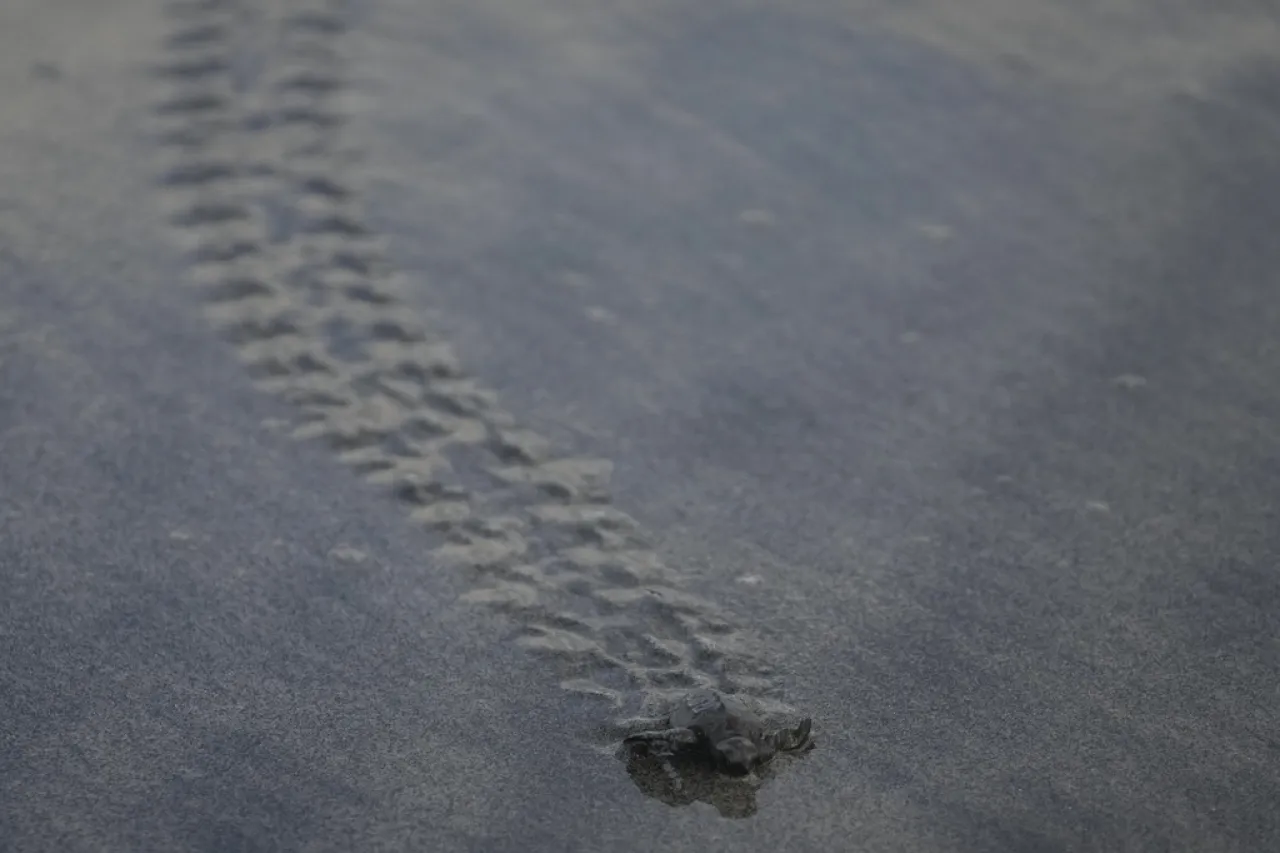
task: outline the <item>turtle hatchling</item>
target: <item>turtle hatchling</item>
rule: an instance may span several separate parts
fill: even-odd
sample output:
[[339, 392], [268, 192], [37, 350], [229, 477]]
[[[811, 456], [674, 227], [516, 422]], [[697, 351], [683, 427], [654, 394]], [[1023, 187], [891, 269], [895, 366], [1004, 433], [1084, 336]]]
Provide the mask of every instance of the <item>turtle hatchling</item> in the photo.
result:
[[745, 775], [768, 762], [779, 752], [799, 752], [811, 747], [811, 719], [806, 718], [793, 728], [769, 729], [752, 708], [738, 696], [711, 690], [695, 690], [682, 697], [668, 716], [665, 728], [635, 733], [624, 739], [624, 744], [632, 748], [643, 747], [651, 753], [661, 755], [702, 754], [711, 759], [720, 770], [735, 776]]

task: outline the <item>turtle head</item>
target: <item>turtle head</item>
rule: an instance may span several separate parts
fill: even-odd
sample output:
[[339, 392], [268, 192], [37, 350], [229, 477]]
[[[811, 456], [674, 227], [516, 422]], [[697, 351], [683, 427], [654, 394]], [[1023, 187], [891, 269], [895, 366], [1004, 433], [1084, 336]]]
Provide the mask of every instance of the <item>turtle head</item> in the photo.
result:
[[713, 751], [717, 764], [723, 771], [732, 775], [745, 775], [751, 772], [760, 762], [760, 753], [758, 747], [749, 739], [739, 736], [734, 736], [714, 744]]

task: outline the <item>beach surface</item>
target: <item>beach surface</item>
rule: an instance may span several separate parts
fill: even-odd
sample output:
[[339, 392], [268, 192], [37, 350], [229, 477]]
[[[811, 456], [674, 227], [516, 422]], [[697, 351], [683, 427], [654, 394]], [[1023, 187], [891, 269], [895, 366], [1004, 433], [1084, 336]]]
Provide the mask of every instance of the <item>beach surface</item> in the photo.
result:
[[[1137, 1], [1043, 9], [1010, 0], [931, 2], [580, 0], [272, 0], [15, 0], [0, 11], [0, 551], [0, 850], [1260, 851], [1280, 844], [1280, 546], [1280, 348], [1280, 241], [1280, 19], [1245, 3], [1153, 10]], [[818, 747], [745, 784], [624, 762], [614, 749], [627, 728], [696, 686], [739, 692], [776, 720], [812, 717]]]

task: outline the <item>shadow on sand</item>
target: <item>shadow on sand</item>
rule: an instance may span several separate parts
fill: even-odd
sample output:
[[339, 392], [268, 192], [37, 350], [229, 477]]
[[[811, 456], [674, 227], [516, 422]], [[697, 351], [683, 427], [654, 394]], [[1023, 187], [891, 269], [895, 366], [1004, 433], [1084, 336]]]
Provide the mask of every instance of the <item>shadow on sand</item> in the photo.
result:
[[722, 817], [738, 819], [754, 816], [758, 809], [756, 799], [757, 791], [787, 764], [801, 757], [804, 753], [793, 756], [781, 756], [746, 777], [731, 777], [720, 773], [704, 758], [686, 755], [662, 757], [649, 754], [640, 749], [622, 752], [622, 757], [626, 762], [628, 775], [639, 790], [647, 796], [674, 807], [703, 802], [713, 806]]

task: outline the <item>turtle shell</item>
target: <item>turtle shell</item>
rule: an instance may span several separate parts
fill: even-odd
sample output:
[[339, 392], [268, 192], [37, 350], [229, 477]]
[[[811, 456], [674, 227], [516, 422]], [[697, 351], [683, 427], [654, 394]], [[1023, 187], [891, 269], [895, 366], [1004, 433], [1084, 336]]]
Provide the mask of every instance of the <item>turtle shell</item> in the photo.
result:
[[695, 732], [710, 744], [716, 744], [732, 737], [743, 737], [759, 745], [764, 735], [764, 725], [757, 715], [744, 701], [737, 697], [708, 690], [699, 690], [686, 695], [671, 713], [668, 724], [674, 728], [687, 728]]

